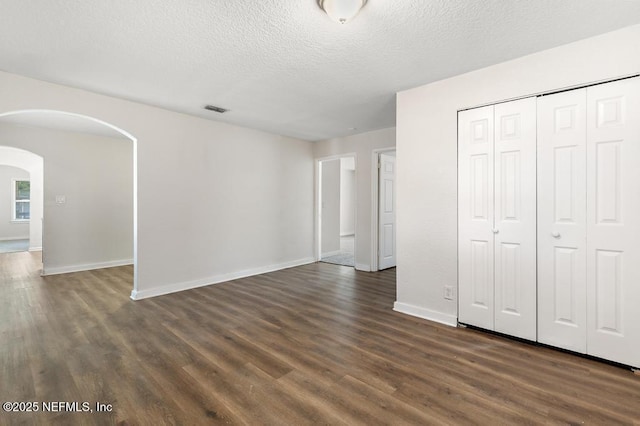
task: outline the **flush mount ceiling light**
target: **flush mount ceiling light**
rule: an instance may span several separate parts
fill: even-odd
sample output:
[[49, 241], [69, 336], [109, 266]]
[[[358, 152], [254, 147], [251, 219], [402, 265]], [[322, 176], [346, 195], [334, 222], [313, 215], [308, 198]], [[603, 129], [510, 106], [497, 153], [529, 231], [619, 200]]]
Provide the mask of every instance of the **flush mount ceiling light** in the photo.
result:
[[327, 13], [328, 16], [333, 20], [342, 24], [348, 22], [356, 16], [360, 10], [367, 2], [367, 0], [317, 0], [318, 6]]

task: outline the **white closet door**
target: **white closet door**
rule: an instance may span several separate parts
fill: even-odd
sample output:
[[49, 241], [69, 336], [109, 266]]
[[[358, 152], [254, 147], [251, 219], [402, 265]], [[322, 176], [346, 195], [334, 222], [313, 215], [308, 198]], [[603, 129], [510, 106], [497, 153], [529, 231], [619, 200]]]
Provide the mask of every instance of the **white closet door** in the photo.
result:
[[494, 131], [493, 106], [459, 112], [458, 127], [459, 172], [458, 187], [459, 201], [458, 205], [459, 233], [459, 321], [465, 323], [492, 330], [494, 326], [494, 238], [493, 231], [494, 206], [493, 151]]
[[495, 331], [530, 340], [536, 340], [536, 101], [534, 97], [495, 105], [494, 116], [495, 141], [494, 146], [495, 212], [494, 221], [495, 249], [494, 253], [495, 261], [494, 284], [495, 300]]
[[587, 300], [588, 312], [587, 353], [640, 368], [640, 79], [635, 78], [587, 88]]
[[583, 353], [586, 352], [586, 132], [586, 89], [580, 89], [538, 98], [538, 321], [538, 340], [543, 343]]

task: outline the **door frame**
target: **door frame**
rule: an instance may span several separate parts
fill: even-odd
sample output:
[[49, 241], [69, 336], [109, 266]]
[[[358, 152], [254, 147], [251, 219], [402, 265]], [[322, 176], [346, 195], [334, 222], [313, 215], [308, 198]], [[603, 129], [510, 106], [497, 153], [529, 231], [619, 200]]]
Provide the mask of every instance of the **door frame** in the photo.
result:
[[342, 158], [354, 158], [355, 168], [355, 175], [356, 187], [355, 196], [356, 200], [354, 208], [355, 219], [354, 224], [354, 265], [357, 265], [356, 261], [358, 232], [358, 220], [357, 216], [358, 210], [357, 206], [358, 202], [358, 193], [357, 189], [358, 185], [358, 160], [356, 152], [349, 152], [351, 153], [339, 154], [314, 159], [314, 214], [314, 257], [316, 262], [321, 261], [321, 244], [322, 206], [321, 201], [322, 190], [321, 179], [321, 162], [325, 161], [338, 160]]
[[391, 147], [389, 148], [382, 148], [372, 150], [371, 164], [372, 168], [371, 180], [371, 250], [370, 257], [371, 271], [376, 272], [379, 270], [378, 260], [379, 246], [379, 193], [380, 155], [392, 152], [396, 152], [396, 162], [397, 160], [397, 147]]

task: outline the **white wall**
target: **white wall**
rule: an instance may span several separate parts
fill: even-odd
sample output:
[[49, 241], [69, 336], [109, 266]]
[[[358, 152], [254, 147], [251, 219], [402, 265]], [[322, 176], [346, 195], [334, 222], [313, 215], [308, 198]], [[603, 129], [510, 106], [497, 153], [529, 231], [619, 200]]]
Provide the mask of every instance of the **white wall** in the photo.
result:
[[340, 235], [343, 236], [355, 234], [356, 195], [355, 164], [355, 158], [351, 157], [345, 157], [340, 159], [341, 168], [340, 173]]
[[12, 199], [14, 179], [23, 180], [30, 180], [30, 175], [28, 171], [20, 168], [0, 164], [0, 241], [4, 240], [29, 239], [29, 222], [16, 222], [12, 221], [13, 213]]
[[336, 138], [315, 142], [313, 146], [313, 153], [316, 158], [320, 158], [345, 154], [355, 153], [356, 161], [356, 239], [355, 256], [356, 270], [371, 271], [373, 251], [371, 240], [371, 233], [377, 230], [372, 228], [372, 176], [377, 176], [377, 172], [373, 172], [372, 159], [374, 150], [390, 148], [395, 148], [396, 134], [395, 128], [390, 128], [358, 134], [342, 138]]
[[[103, 137], [85, 134], [14, 125], [0, 123], [0, 143], [32, 152], [42, 157], [44, 161], [44, 241], [43, 268], [45, 274], [73, 271], [118, 264], [131, 264], [133, 256], [133, 145], [130, 140]], [[66, 201], [63, 205], [55, 202], [58, 195], [65, 196]]]
[[321, 225], [321, 257], [330, 256], [336, 254], [340, 249], [340, 216], [341, 196], [340, 192], [341, 164], [340, 159], [321, 161], [322, 192]]
[[314, 163], [311, 143], [173, 112], [150, 106], [40, 81], [0, 71], [0, 114], [11, 111], [37, 109], [65, 111], [97, 118], [130, 133], [137, 141], [137, 286], [131, 297], [142, 298], [230, 279], [241, 276], [313, 261], [313, 189]]
[[459, 76], [399, 93], [397, 98], [398, 214], [397, 300], [395, 310], [455, 325], [457, 317], [457, 300], [448, 301], [443, 298], [443, 285], [457, 286], [457, 110], [528, 95], [634, 74], [640, 73], [640, 24], [624, 29], [531, 55]]
[[4, 165], [13, 166], [25, 170], [29, 173], [30, 185], [30, 214], [31, 218], [26, 228], [29, 240], [29, 250], [35, 251], [42, 248], [43, 187], [43, 161], [42, 157], [30, 152], [19, 149], [9, 146], [4, 146], [0, 137], [0, 165]]

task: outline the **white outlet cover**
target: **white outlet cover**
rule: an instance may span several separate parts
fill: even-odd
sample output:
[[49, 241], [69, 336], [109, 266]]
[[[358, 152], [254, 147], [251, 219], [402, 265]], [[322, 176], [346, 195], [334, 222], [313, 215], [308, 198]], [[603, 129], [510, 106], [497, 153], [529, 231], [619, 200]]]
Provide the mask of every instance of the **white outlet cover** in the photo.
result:
[[66, 196], [64, 195], [56, 195], [55, 200], [56, 204], [65, 204], [66, 202]]

